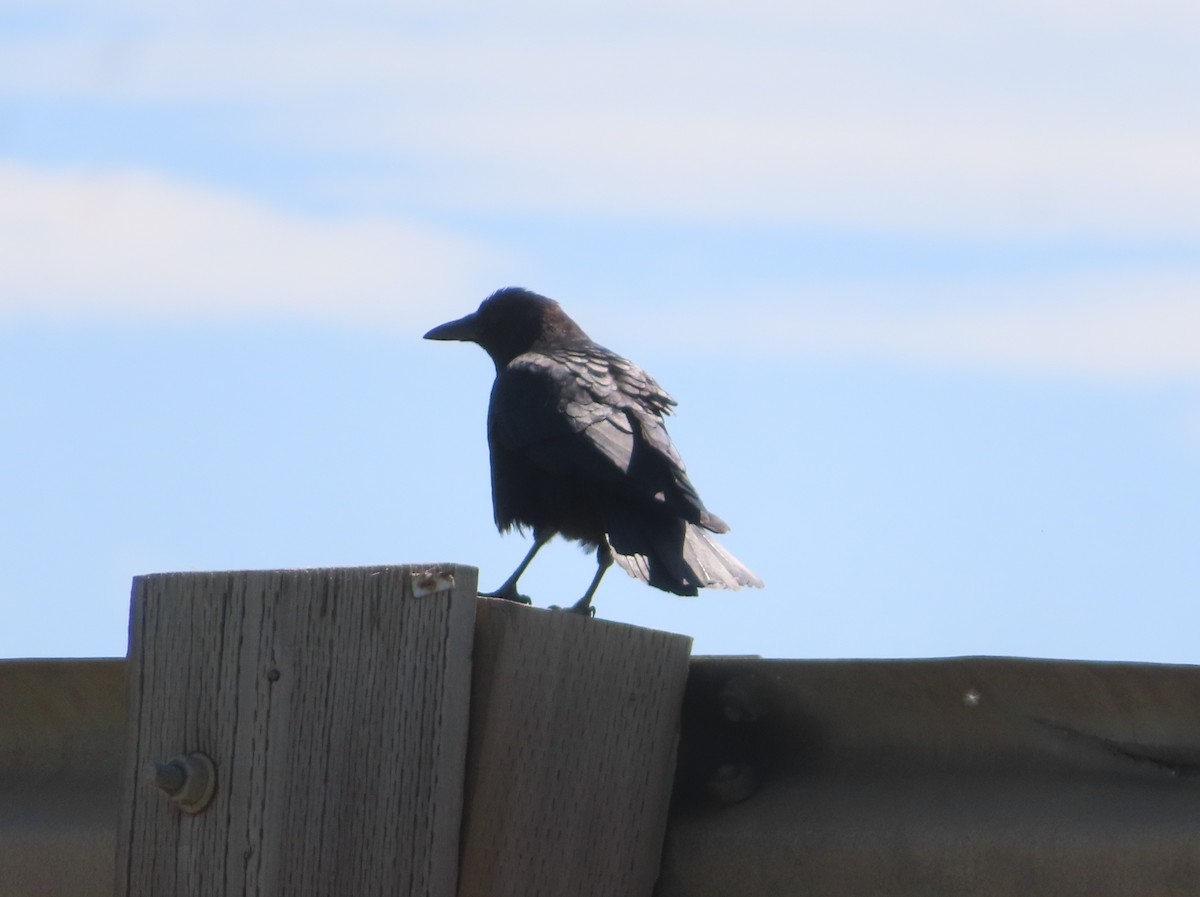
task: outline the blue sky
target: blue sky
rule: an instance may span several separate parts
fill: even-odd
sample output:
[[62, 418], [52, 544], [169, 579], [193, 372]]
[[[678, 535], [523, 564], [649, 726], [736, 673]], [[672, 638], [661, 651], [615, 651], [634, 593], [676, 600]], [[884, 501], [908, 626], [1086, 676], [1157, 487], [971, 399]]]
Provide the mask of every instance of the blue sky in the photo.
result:
[[[677, 599], [610, 572], [597, 598], [600, 616], [692, 634], [698, 652], [820, 658], [993, 654], [1196, 663], [1200, 615], [1200, 64], [1200, 12], [1175, 2], [827, 3], [732, 2], [441, 4], [0, 3], [0, 564], [0, 657], [122, 655], [130, 577], [150, 571], [449, 561], [479, 565], [484, 585], [498, 585], [528, 546], [492, 528], [484, 424], [491, 365], [476, 347], [422, 342], [428, 327], [467, 312], [496, 287], [517, 283], [558, 298], [594, 338], [641, 363], [680, 401], [670, 428], [708, 505], [734, 526], [723, 542], [766, 580], [767, 589]], [[557, 542], [541, 554], [522, 585], [542, 605], [575, 600], [592, 576], [591, 557]]]

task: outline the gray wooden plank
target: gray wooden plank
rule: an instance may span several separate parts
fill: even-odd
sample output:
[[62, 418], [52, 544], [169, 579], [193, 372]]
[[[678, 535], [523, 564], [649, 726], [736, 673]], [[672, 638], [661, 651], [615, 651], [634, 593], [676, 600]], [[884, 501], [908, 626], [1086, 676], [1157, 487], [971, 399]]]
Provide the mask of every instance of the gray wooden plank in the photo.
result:
[[691, 641], [684, 636], [596, 620], [564, 612], [538, 610], [499, 600], [479, 599], [459, 897], [563, 897], [637, 897], [651, 893], [658, 870], [671, 787], [680, 712]]
[[[130, 682], [132, 740], [126, 769], [129, 785], [120, 836], [117, 895], [405, 895], [453, 895], [455, 883], [467, 730], [476, 581], [474, 568], [443, 565], [154, 575], [136, 579], [131, 619]], [[218, 787], [214, 802], [198, 816], [183, 813], [142, 781], [153, 760], [201, 750], [217, 764]], [[430, 568], [449, 578], [413, 593], [414, 577]]]

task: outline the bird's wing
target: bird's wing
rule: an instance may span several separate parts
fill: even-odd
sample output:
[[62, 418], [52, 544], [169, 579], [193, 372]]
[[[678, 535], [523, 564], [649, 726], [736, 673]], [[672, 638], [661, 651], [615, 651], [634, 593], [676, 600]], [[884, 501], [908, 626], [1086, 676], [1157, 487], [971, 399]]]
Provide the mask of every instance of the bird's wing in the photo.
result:
[[686, 475], [684, 465], [663, 424], [662, 416], [674, 402], [650, 377], [628, 361], [604, 350], [575, 349], [544, 353], [527, 353], [508, 364], [498, 377], [492, 393], [490, 433], [506, 450], [519, 452], [551, 472], [583, 474], [625, 496], [663, 507], [684, 519], [723, 531], [725, 525], [707, 512]]

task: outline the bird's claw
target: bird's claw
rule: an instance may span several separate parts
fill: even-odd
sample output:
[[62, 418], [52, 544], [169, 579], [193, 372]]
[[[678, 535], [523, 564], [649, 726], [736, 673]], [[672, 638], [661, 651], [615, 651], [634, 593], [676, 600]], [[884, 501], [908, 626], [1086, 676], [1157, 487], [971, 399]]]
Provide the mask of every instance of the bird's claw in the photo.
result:
[[576, 604], [566, 608], [556, 605], [551, 605], [549, 609], [583, 616], [591, 618], [594, 618], [596, 614], [596, 608], [590, 604], [583, 606]]

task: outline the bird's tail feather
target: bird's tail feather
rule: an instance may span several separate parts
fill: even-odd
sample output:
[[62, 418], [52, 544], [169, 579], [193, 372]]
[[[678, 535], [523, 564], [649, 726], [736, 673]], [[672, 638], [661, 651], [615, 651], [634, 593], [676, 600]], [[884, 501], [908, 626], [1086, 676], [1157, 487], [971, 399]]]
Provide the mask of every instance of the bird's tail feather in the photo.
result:
[[630, 575], [660, 589], [682, 595], [695, 596], [699, 588], [710, 587], [736, 590], [744, 586], [762, 587], [762, 580], [713, 539], [699, 526], [676, 519], [668, 521], [648, 522], [626, 514], [620, 526], [609, 525], [609, 545], [618, 564]]
[[688, 524], [684, 545], [684, 562], [704, 579], [704, 586], [736, 590], [744, 586], [762, 588], [763, 581], [702, 529], [692, 524]]

